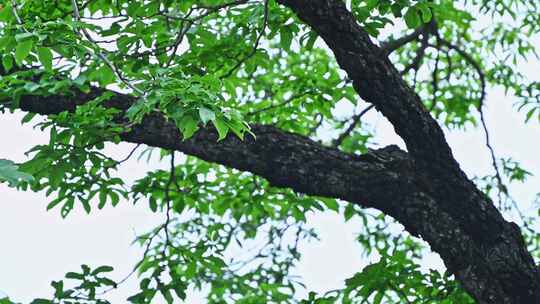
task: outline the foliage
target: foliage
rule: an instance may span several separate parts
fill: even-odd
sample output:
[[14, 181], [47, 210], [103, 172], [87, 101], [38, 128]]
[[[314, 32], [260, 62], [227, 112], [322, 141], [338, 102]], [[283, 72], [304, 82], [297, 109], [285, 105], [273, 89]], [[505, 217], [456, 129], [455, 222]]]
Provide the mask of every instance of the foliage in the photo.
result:
[[[0, 1], [0, 110], [16, 110], [23, 96], [62, 96], [76, 99], [78, 94], [100, 92], [92, 101], [65, 112], [47, 116], [47, 120], [35, 126], [49, 135], [49, 142], [30, 149], [27, 161], [19, 165], [0, 159], [0, 181], [24, 190], [45, 191], [49, 210], [59, 207], [62, 217], [81, 206], [88, 214], [109, 204], [114, 207], [124, 200], [148, 205], [150, 212], [164, 212], [168, 220], [135, 240], [145, 252], [133, 271], [139, 276], [139, 290], [127, 299], [130, 303], [151, 303], [160, 297], [169, 303], [185, 298], [188, 288], [208, 288], [208, 303], [469, 303], [473, 303], [450, 274], [420, 270], [421, 258], [426, 252], [420, 241], [388, 227], [398, 225], [384, 216], [361, 209], [356, 205], [327, 198], [313, 197], [272, 186], [262, 178], [190, 157], [175, 158], [175, 152], [161, 150], [162, 159], [170, 160], [169, 169], [152, 171], [131, 183], [115, 173], [125, 160], [116, 160], [106, 155], [105, 142], [119, 143], [136, 124], [157, 113], [174, 122], [186, 141], [204, 127], [216, 128], [220, 140], [231, 134], [242, 140], [254, 137], [250, 126], [261, 123], [316, 139], [349, 153], [362, 154], [376, 143], [375, 132], [360, 119], [369, 109], [356, 94], [350, 82], [316, 34], [275, 1], [171, 0], [148, 1], [108, 0], [45, 0], [41, 1]], [[452, 1], [448, 0], [352, 0], [350, 9], [372, 38], [382, 41], [381, 45], [439, 122], [448, 128], [470, 128], [483, 121], [482, 108], [488, 87], [502, 87], [513, 99], [527, 122], [540, 121], [540, 84], [519, 73], [518, 64], [538, 55], [533, 40], [540, 31], [540, 16], [537, 1], [495, 0]], [[301, 243], [318, 238], [305, 218], [314, 212], [338, 212], [345, 220], [358, 219], [364, 224], [357, 238], [366, 256], [377, 254], [380, 260], [346, 280], [343, 288], [321, 295], [310, 291], [294, 273]], [[36, 299], [33, 303], [107, 303], [107, 292], [123, 284], [108, 277], [113, 268], [105, 265], [92, 269], [84, 264], [80, 273], [69, 272], [64, 280], [52, 282], [54, 293], [52, 299]], [[500, 209], [520, 213], [505, 184], [524, 181], [530, 173], [510, 158], [493, 161], [498, 173], [475, 180], [488, 195], [499, 197]], [[122, 112], [106, 106], [113, 96], [105, 88], [130, 95], [135, 102]], [[532, 251], [540, 255], [538, 235], [532, 227], [526, 236]], [[351, 115], [341, 117], [335, 113], [340, 104], [352, 109]], [[476, 15], [492, 16], [496, 22], [483, 24]], [[34, 116], [30, 113], [22, 122], [28, 123]], [[407, 43], [401, 43], [399, 37], [409, 36]], [[0, 303], [13, 303], [5, 297]]]
[[19, 171], [19, 169], [11, 160], [0, 159], [0, 181], [4, 182], [8, 182], [11, 187], [16, 186], [23, 182], [28, 182], [32, 181], [33, 177], [27, 173]]

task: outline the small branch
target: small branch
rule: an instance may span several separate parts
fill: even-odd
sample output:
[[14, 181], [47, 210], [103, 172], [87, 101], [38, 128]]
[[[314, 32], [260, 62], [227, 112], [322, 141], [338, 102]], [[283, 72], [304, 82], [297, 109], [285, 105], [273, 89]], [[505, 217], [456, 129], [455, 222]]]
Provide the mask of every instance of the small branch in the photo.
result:
[[[172, 52], [166, 64], [166, 67], [169, 67], [173, 60], [179, 47], [182, 42], [185, 35], [191, 27], [193, 25], [194, 21], [188, 20], [186, 21], [182, 20], [179, 31], [174, 44], [172, 48]], [[186, 13], [186, 17], [189, 17], [193, 11], [191, 9]]]
[[170, 174], [168, 182], [166, 188], [165, 192], [166, 210], [166, 220], [164, 224], [163, 223], [163, 227], [165, 234], [165, 242], [163, 252], [164, 257], [167, 247], [171, 245], [168, 228], [171, 220], [170, 214], [171, 212], [171, 207], [170, 188], [173, 183], [175, 183], [175, 151], [171, 151], [170, 170]]
[[[23, 22], [18, 13], [18, 8], [17, 4], [15, 0], [13, 0], [11, 1], [12, 7], [12, 11], [18, 24], [22, 26], [23, 24]], [[23, 27], [23, 30], [27, 32], [26, 28]]]
[[431, 81], [433, 93], [432, 103], [429, 110], [431, 112], [435, 107], [437, 102], [437, 98], [436, 95], [438, 91], [438, 76], [439, 70], [440, 54], [439, 50], [437, 50], [437, 54], [436, 56], [434, 70], [432, 74], [432, 83]]
[[348, 137], [358, 124], [363, 116], [374, 107], [374, 105], [370, 105], [365, 109], [358, 114], [354, 116], [351, 118], [352, 122], [349, 126], [337, 139], [333, 141], [333, 146], [336, 147], [340, 146], [345, 139], [347, 137]]
[[401, 76], [407, 74], [412, 68], [416, 71], [418, 70], [420, 66], [425, 55], [425, 51], [429, 45], [428, 41], [429, 39], [429, 34], [427, 31], [423, 33], [421, 43], [412, 62], [407, 66], [406, 66], [404, 70], [400, 72]]
[[383, 53], [387, 56], [389, 55], [396, 50], [409, 43], [418, 39], [420, 35], [426, 32], [426, 28], [425, 26], [421, 26], [409, 34], [394, 40], [390, 40], [382, 43], [380, 48]]
[[130, 159], [135, 152], [141, 145], [142, 144], [137, 144], [130, 152], [125, 158], [119, 161], [117, 161], [117, 165], [121, 164], [125, 162]]
[[445, 79], [448, 83], [450, 81], [453, 71], [453, 63], [452, 58], [449, 53], [450, 52], [446, 52], [447, 67], [446, 69], [447, 73], [445, 77]]
[[[84, 27], [75, 26], [76, 28], [76, 34], [80, 30], [86, 38], [89, 41], [96, 47], [95, 54], [94, 54], [106, 64], [124, 84], [137, 93], [141, 96], [146, 96], [145, 92], [131, 84], [128, 80], [123, 77], [115, 64], [110, 61], [102, 52], [101, 48], [97, 42], [95, 41]], [[77, 0], [72, 0], [73, 11], [73, 15], [76, 22], [82, 22], [80, 12], [77, 4]]]
[[473, 67], [476, 71], [479, 77], [481, 88], [481, 95], [479, 99], [479, 108], [481, 108], [485, 99], [486, 93], [486, 83], [485, 76], [479, 63], [475, 60], [466, 52], [457, 46], [444, 39], [439, 38], [439, 42], [443, 45], [450, 49], [455, 51]]
[[297, 99], [305, 96], [314, 92], [310, 91], [306, 91], [306, 92], [295, 94], [293, 95], [289, 98], [285, 100], [280, 103], [268, 106], [268, 107], [250, 112], [245, 115], [247, 116], [251, 116], [280, 107], [288, 104]]
[[161, 230], [163, 226], [160, 226], [154, 230], [150, 237], [147, 238], [148, 242], [143, 253], [142, 259], [140, 260], [132, 270], [112, 287], [101, 292], [96, 294], [102, 295], [106, 294], [113, 290], [118, 288], [120, 285], [124, 284], [127, 280], [133, 276], [142, 262], [146, 259], [147, 256], [150, 251], [152, 243], [155, 238], [159, 233]]
[[248, 0], [236, 0], [238, 1], [233, 1], [222, 4], [221, 5], [213, 6], [198, 5], [197, 8], [198, 9], [205, 9], [209, 10], [209, 14], [219, 10], [225, 8], [232, 6], [243, 4], [248, 2]]
[[308, 135], [309, 136], [314, 135], [318, 129], [322, 124], [324, 120], [324, 116], [320, 113], [317, 113], [315, 116], [315, 120], [317, 121], [315, 125], [309, 130]]
[[264, 11], [263, 24], [262, 29], [261, 29], [259, 34], [256, 39], [255, 44], [250, 53], [245, 57], [241, 60], [240, 60], [224, 75], [219, 78], [223, 79], [231, 76], [233, 72], [237, 70], [241, 65], [255, 55], [261, 40], [262, 36], [263, 36], [268, 24], [269, 1], [270, 0], [265, 0], [264, 5]]

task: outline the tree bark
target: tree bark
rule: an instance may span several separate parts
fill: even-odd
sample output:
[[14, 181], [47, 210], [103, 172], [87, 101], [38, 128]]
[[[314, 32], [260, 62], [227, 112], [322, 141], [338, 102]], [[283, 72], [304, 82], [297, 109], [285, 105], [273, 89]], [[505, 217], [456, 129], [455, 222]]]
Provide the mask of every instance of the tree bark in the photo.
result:
[[[367, 32], [363, 30], [341, 0], [277, 0], [282, 4], [293, 10], [299, 18], [319, 34], [333, 52], [340, 67], [346, 71], [358, 94], [365, 100], [373, 104], [393, 125], [397, 134], [403, 138], [410, 153], [416, 184], [434, 199], [438, 207], [453, 219], [456, 225], [453, 229], [430, 234], [423, 229], [419, 232], [442, 257], [450, 271], [455, 274], [469, 293], [480, 303], [540, 303], [540, 272], [527, 250], [516, 225], [505, 221], [488, 197], [481, 193], [462, 171], [453, 156], [441, 129], [423, 105], [418, 95], [407, 85], [381, 49], [372, 43]], [[451, 249], [437, 235], [449, 234], [460, 228], [465, 238], [459, 241], [460, 236], [454, 236]], [[460, 252], [455, 256], [452, 251], [461, 247]], [[463, 247], [468, 240], [471, 244]]]
[[[175, 125], [158, 114], [149, 115], [129, 132], [121, 135], [125, 141], [180, 151], [208, 161], [256, 174], [267, 179], [275, 187], [287, 187], [305, 194], [337, 198], [366, 207], [374, 207], [401, 222], [410, 233], [427, 241], [435, 252], [440, 254], [450, 272], [454, 274], [468, 292], [480, 303], [540, 303], [540, 272], [527, 249], [517, 225], [506, 221], [490, 200], [466, 177], [453, 157], [442, 130], [424, 107], [419, 97], [408, 86], [380, 49], [371, 40], [342, 2], [337, 0], [277, 0], [282, 4], [292, 9], [301, 20], [309, 25], [322, 37], [333, 52], [340, 66], [347, 72], [360, 96], [372, 104], [388, 118], [407, 145], [408, 153], [391, 146], [359, 156], [352, 155], [324, 146], [305, 137], [285, 132], [270, 126], [258, 125], [252, 126], [256, 139], [249, 137], [242, 141], [232, 135], [218, 143], [216, 131], [211, 128], [203, 128], [188, 140], [183, 140]], [[54, 114], [66, 110], [70, 111], [101, 94], [103, 90], [93, 88], [89, 94], [73, 89], [74, 96], [23, 96], [20, 103], [21, 110], [43, 114]], [[135, 101], [131, 96], [115, 93], [114, 97], [104, 105], [125, 111]]]

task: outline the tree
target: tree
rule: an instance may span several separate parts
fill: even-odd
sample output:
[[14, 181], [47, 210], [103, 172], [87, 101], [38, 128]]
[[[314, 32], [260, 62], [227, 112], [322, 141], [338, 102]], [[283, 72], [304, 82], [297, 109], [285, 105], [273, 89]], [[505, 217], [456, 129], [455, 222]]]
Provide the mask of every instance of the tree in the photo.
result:
[[[162, 211], [168, 217], [163, 224], [137, 239], [145, 251], [134, 271], [140, 273], [140, 292], [128, 299], [134, 303], [149, 303], [159, 296], [171, 303], [184, 296], [187, 288], [210, 285], [208, 301], [248, 303], [277, 302], [329, 303], [398, 302], [420, 303], [540, 303], [540, 271], [532, 257], [539, 245], [533, 217], [520, 216], [524, 236], [517, 224], [506, 220], [501, 213], [519, 212], [505, 183], [524, 179], [529, 173], [512, 160], [498, 160], [491, 146], [482, 108], [488, 87], [501, 86], [517, 101], [530, 123], [540, 116], [539, 83], [528, 79], [515, 67], [537, 53], [532, 40], [540, 31], [540, 15], [536, 1], [370, 0], [363, 1], [317, 0], [195, 0], [172, 1], [47, 0], [41, 1], [2, 1], [0, 14], [1, 90], [2, 109], [27, 111], [26, 123], [39, 113], [47, 118], [36, 125], [50, 134], [50, 143], [32, 148], [29, 161], [18, 165], [4, 159], [0, 164], [0, 177], [14, 187], [45, 192], [51, 199], [46, 209], [59, 208], [63, 217], [79, 205], [90, 214], [92, 208], [118, 204], [121, 198], [146, 202], [153, 212]], [[314, 210], [343, 212], [344, 218], [362, 217], [366, 231], [359, 237], [366, 251], [377, 250], [382, 258], [347, 280], [344, 289], [295, 301], [293, 294], [302, 285], [288, 274], [300, 256], [297, 243], [315, 234], [304, 226], [306, 213]], [[472, 128], [478, 124], [485, 130], [495, 173], [475, 183], [462, 172], [441, 129]], [[76, 285], [54, 281], [54, 300], [36, 299], [34, 303], [82, 302], [105, 303], [106, 291], [121, 285], [106, 276], [111, 266], [83, 267], [81, 273], [70, 272], [65, 276]], [[123, 162], [103, 154], [105, 142], [137, 144], [130, 156], [142, 145], [157, 148], [170, 163], [170, 170], [156, 170], [130, 184], [113, 174]], [[369, 150], [374, 137], [362, 123], [363, 114], [374, 109], [386, 117], [406, 144], [407, 152], [395, 146]], [[418, 264], [424, 251], [418, 240], [423, 239], [445, 262], [447, 273], [421, 273]], [[264, 246], [249, 259], [226, 258], [229, 248], [263, 240]], [[364, 110], [343, 121], [332, 112], [339, 100]], [[379, 228], [398, 221], [410, 235], [402, 236]], [[476, 16], [484, 15], [499, 20], [480, 29]], [[320, 131], [329, 132], [334, 140], [327, 141]], [[380, 32], [384, 28], [392, 33], [386, 40]], [[365, 210], [372, 207], [384, 215]], [[408, 29], [399, 29], [402, 21]]]

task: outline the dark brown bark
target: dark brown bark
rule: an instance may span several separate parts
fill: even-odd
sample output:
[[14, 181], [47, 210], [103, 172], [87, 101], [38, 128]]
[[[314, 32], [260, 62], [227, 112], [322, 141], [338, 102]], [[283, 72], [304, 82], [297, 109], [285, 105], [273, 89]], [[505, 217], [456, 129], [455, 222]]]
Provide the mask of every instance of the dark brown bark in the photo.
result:
[[[425, 108], [417, 94], [407, 85], [381, 49], [372, 43], [367, 33], [359, 25], [341, 0], [277, 0], [282, 4], [293, 10], [299, 18], [319, 34], [333, 52], [341, 68], [346, 71], [359, 95], [365, 100], [373, 104], [382, 114], [388, 118], [407, 145], [415, 173], [415, 183], [435, 200], [437, 206], [455, 221], [455, 227], [447, 231], [429, 231], [432, 227], [418, 231], [443, 258], [449, 270], [455, 274], [469, 293], [480, 303], [540, 303], [540, 273], [531, 256], [527, 251], [517, 226], [504, 220], [489, 198], [482, 194], [460, 169], [452, 154], [441, 129]], [[444, 241], [439, 237], [459, 228], [466, 238], [462, 239], [456, 235], [450, 240]]]
[[[372, 104], [390, 120], [396, 131], [406, 142], [409, 154], [392, 146], [360, 156], [353, 156], [322, 145], [304, 137], [281, 131], [273, 127], [258, 125], [252, 126], [257, 139], [249, 137], [243, 141], [231, 135], [218, 143], [214, 129], [206, 128], [201, 130], [191, 139], [184, 141], [174, 125], [155, 113], [148, 116], [130, 132], [121, 135], [125, 141], [172, 149], [233, 168], [251, 172], [267, 179], [276, 187], [288, 187], [307, 194], [338, 198], [366, 207], [373, 207], [397, 219], [409, 232], [426, 240], [441, 256], [449, 270], [454, 273], [467, 291], [480, 303], [540, 303], [540, 272], [527, 250], [517, 226], [504, 220], [492, 203], [464, 174], [455, 160], [440, 128], [380, 49], [374, 45], [340, 0], [279, 0], [280, 3], [292, 9], [302, 21], [308, 24], [323, 38], [334, 53], [339, 64], [347, 72], [360, 96]], [[21, 110], [44, 114], [51, 114], [73, 109], [102, 93], [95, 89], [87, 94], [75, 91], [72, 97], [53, 96], [49, 97], [23, 96], [20, 105]], [[105, 104], [125, 111], [134, 101], [130, 96], [117, 94]]]

